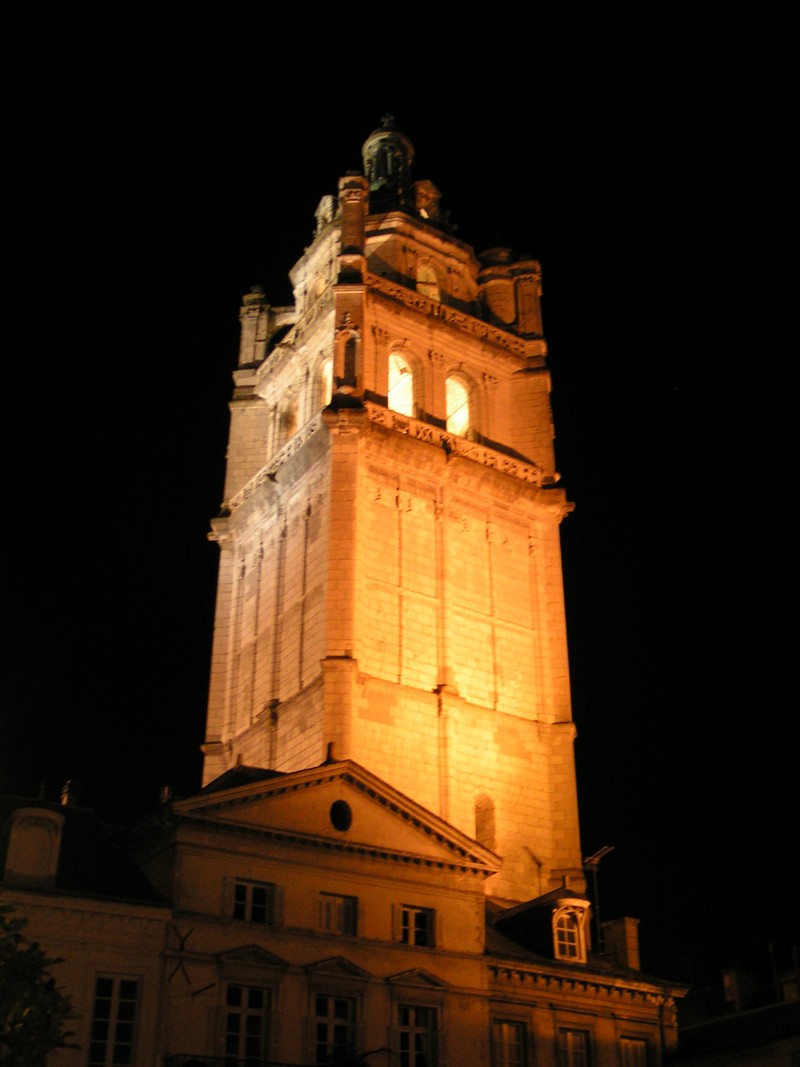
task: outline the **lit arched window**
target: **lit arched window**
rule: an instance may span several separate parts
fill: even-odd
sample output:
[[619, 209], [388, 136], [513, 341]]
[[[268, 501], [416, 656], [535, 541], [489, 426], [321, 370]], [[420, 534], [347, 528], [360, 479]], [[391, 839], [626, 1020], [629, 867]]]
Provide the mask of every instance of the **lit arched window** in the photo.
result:
[[326, 407], [331, 403], [333, 387], [333, 359], [328, 359], [323, 363], [320, 374], [320, 398], [322, 406]]
[[419, 293], [435, 301], [441, 301], [438, 279], [434, 270], [430, 264], [423, 263], [418, 266], [417, 275], [417, 283], [416, 288]]
[[446, 426], [448, 432], [458, 436], [465, 436], [470, 427], [469, 396], [466, 384], [458, 378], [448, 377], [446, 381], [446, 415], [447, 419]]
[[414, 412], [413, 403], [413, 376], [410, 366], [403, 356], [397, 353], [391, 353], [388, 362], [388, 387], [387, 402], [390, 409], [408, 416], [413, 416]]

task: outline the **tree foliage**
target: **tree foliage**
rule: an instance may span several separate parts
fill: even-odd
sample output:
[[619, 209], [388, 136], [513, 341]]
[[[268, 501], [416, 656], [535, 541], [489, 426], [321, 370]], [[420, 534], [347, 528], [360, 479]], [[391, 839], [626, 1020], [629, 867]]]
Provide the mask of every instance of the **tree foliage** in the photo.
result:
[[50, 967], [62, 961], [55, 958], [48, 958], [37, 942], [30, 941], [22, 934], [28, 920], [13, 914], [17, 909], [0, 903], [0, 1064], [4, 1067], [44, 1067], [49, 1053], [57, 1048], [76, 1048], [69, 1040], [73, 1035], [66, 1027], [67, 1022], [75, 1017], [69, 996], [64, 995], [49, 972]]

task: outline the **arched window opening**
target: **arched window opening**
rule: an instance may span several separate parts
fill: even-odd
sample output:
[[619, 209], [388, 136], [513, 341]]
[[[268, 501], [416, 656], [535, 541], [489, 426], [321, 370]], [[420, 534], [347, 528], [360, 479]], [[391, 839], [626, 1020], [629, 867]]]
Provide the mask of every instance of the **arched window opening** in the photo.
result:
[[475, 837], [479, 843], [494, 851], [496, 847], [495, 812], [493, 802], [487, 794], [479, 794], [475, 802]]
[[323, 407], [327, 407], [331, 403], [333, 390], [333, 360], [330, 358], [323, 363], [320, 374], [320, 400]]
[[411, 368], [403, 356], [397, 353], [391, 353], [388, 362], [388, 385], [387, 404], [390, 409], [407, 416], [413, 416], [414, 412], [413, 379]]
[[418, 265], [416, 289], [420, 294], [438, 302], [441, 298], [437, 275], [432, 266], [428, 263], [422, 263]]
[[344, 312], [342, 323], [336, 330], [336, 342], [334, 384], [337, 391], [351, 393], [356, 387], [359, 368], [358, 364], [360, 356], [360, 335], [353, 323], [349, 312]]
[[466, 384], [458, 378], [448, 377], [446, 381], [446, 427], [448, 432], [458, 436], [466, 436], [470, 426], [469, 396]]
[[286, 443], [296, 432], [298, 428], [298, 407], [297, 400], [293, 398], [285, 404], [281, 412], [280, 419], [280, 431], [282, 443]]
[[343, 385], [356, 385], [356, 335], [351, 333], [344, 343], [344, 374], [342, 380]]
[[586, 911], [573, 907], [559, 909], [555, 914], [553, 922], [555, 957], [559, 959], [580, 962], [585, 961], [586, 955], [584, 931]]

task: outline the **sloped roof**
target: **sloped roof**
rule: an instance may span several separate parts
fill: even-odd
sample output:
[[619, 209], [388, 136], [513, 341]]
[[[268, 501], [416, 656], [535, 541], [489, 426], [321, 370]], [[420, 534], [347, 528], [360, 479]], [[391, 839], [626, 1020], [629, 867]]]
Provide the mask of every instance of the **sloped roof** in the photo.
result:
[[[489, 876], [499, 870], [502, 862], [497, 855], [351, 760], [330, 760], [313, 768], [279, 774], [256, 768], [236, 768], [209, 784], [199, 795], [172, 802], [170, 811], [177, 819], [258, 832], [286, 841], [377, 856], [406, 858], [436, 866], [466, 869]], [[337, 806], [345, 821], [335, 820], [334, 811]]]
[[5, 796], [0, 798], [0, 875], [5, 870], [11, 818], [15, 810], [38, 808], [56, 812], [64, 818], [54, 892], [144, 902], [158, 902], [157, 894], [127, 852], [125, 832], [105, 823], [93, 809], [70, 805], [59, 805], [40, 799]]
[[210, 782], [200, 790], [200, 795], [206, 795], [232, 789], [273, 778], [284, 777], [284, 772], [248, 765], [240, 764], [230, 769]]

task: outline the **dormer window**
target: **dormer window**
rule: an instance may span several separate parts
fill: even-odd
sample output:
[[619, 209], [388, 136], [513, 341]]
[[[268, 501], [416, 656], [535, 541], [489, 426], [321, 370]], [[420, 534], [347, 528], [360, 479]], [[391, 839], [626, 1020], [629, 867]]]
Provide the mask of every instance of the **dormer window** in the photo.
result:
[[420, 294], [433, 300], [439, 302], [441, 298], [437, 275], [432, 266], [428, 263], [422, 263], [418, 265], [416, 289]]
[[556, 959], [576, 962], [586, 962], [586, 939], [585, 934], [586, 920], [588, 913], [587, 909], [569, 906], [558, 909], [554, 914], [553, 919], [554, 947]]
[[[64, 814], [42, 807], [18, 808], [11, 816], [9, 841], [6, 859], [4, 881], [9, 885], [25, 886], [51, 890], [55, 888], [56, 884], [64, 820]], [[0, 867], [0, 877], [4, 873]]]
[[414, 413], [413, 378], [411, 368], [405, 358], [398, 353], [394, 352], [389, 355], [388, 368], [388, 388], [387, 403], [389, 408], [401, 414], [411, 417]]

